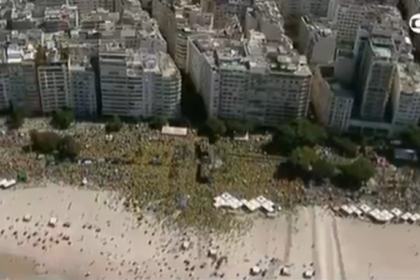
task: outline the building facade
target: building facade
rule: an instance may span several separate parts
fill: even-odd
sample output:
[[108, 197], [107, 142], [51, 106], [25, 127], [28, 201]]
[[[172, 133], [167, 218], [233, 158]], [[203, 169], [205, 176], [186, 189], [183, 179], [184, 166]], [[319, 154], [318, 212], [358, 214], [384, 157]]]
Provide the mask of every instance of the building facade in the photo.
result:
[[293, 119], [305, 117], [308, 109], [310, 87], [312, 75], [304, 57], [297, 54], [293, 49], [290, 39], [284, 36], [284, 41], [281, 45], [267, 43], [263, 34], [258, 32], [252, 32], [247, 40], [237, 41], [222, 39], [216, 39], [209, 36], [201, 36], [190, 39], [188, 61], [188, 71], [196, 88], [202, 95], [209, 115], [229, 119], [245, 119], [254, 120], [266, 125], [276, 125], [288, 122]]
[[54, 61], [50, 61], [43, 65], [38, 66], [38, 82], [41, 102], [42, 112], [48, 114], [64, 108], [73, 108], [73, 102], [70, 87], [70, 81], [68, 65], [68, 61], [56, 60]]
[[101, 52], [99, 60], [100, 72], [100, 78], [102, 97], [102, 115], [117, 115], [131, 117], [146, 117], [161, 116], [167, 118], [177, 118], [180, 113], [181, 89], [181, 77], [179, 71], [167, 53], [149, 53], [131, 49], [123, 50], [113, 50], [109, 49]]

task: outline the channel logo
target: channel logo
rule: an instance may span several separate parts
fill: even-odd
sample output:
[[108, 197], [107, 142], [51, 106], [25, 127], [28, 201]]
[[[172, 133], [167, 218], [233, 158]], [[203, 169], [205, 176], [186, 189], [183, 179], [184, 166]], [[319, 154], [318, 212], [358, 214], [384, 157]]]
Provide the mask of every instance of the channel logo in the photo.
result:
[[416, 14], [415, 14], [410, 18], [409, 23], [409, 27], [414, 33], [419, 34], [420, 34], [420, 13]]

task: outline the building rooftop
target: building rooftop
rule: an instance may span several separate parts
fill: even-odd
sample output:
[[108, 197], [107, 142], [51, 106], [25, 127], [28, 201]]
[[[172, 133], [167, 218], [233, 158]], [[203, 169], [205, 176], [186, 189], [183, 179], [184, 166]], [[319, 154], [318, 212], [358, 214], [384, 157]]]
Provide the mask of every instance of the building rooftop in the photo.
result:
[[106, 44], [108, 45], [103, 46], [100, 53], [100, 59], [103, 61], [118, 61], [125, 60], [127, 68], [127, 74], [132, 73], [132, 75], [135, 75], [136, 71], [149, 72], [153, 72], [161, 75], [166, 77], [179, 74], [178, 70], [175, 65], [169, 54], [162, 52], [157, 52], [151, 53], [141, 49], [130, 49], [132, 48], [125, 49], [117, 48], [111, 44]]
[[402, 92], [408, 94], [412, 93], [416, 93], [420, 94], [420, 66], [416, 63], [411, 62], [407, 62], [405, 63], [398, 63], [398, 72], [400, 80], [400, 87]]
[[255, 31], [251, 31], [249, 39], [243, 40], [231, 40], [220, 38], [215, 38], [210, 35], [205, 35], [193, 38], [193, 42], [200, 52], [204, 55], [207, 60], [213, 67], [221, 70], [226, 69], [233, 69], [258, 73], [280, 73], [307, 76], [312, 75], [307, 63], [306, 57], [300, 55], [293, 48], [291, 40], [287, 36], [283, 35], [281, 43], [270, 43], [266, 42], [264, 34]]
[[370, 44], [375, 55], [376, 56], [381, 58], [390, 59], [392, 58], [392, 51], [389, 47], [385, 46], [382, 46], [374, 44], [370, 43], [372, 44]]
[[310, 16], [303, 16], [302, 19], [309, 31], [319, 36], [324, 37], [330, 36], [336, 33], [334, 25], [332, 21], [326, 18], [314, 18]]

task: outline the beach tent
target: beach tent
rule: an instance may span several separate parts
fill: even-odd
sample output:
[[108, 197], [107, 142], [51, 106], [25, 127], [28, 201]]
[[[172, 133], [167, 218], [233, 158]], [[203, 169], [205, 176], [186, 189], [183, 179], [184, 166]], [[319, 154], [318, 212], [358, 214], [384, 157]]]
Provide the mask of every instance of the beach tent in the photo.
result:
[[253, 212], [260, 208], [261, 206], [261, 204], [255, 199], [250, 199], [252, 200], [246, 201], [243, 205], [245, 208], [251, 212]]
[[398, 218], [402, 215], [402, 211], [401, 210], [397, 208], [393, 208], [391, 211], [392, 214], [397, 218]]
[[369, 217], [372, 219], [376, 221], [376, 219], [377, 221], [379, 217], [380, 219], [381, 214], [380, 210], [376, 208], [374, 209], [373, 210], [369, 212]]
[[406, 222], [410, 220], [412, 216], [413, 215], [409, 212], [408, 212], [404, 213], [404, 214], [400, 216], [400, 220], [404, 222]]
[[237, 198], [233, 197], [230, 200], [229, 207], [233, 209], [234, 210], [236, 210], [242, 207], [243, 205], [242, 200], [238, 200]]
[[367, 215], [372, 209], [372, 208], [365, 204], [363, 204], [359, 206], [359, 209], [364, 213], [362, 214]]
[[352, 214], [356, 216], [361, 216], [363, 213], [358, 207], [354, 205], [350, 205], [349, 208], [350, 209], [351, 209]]
[[420, 215], [417, 213], [415, 213], [410, 216], [412, 217], [409, 217], [409, 222], [414, 223], [415, 223], [420, 219]]
[[391, 221], [394, 217], [394, 215], [387, 210], [386, 209], [381, 212], [383, 220], [383, 221], [387, 222]]
[[352, 215], [353, 213], [352, 209], [347, 205], [342, 205], [340, 209], [340, 211], [346, 215], [347, 216]]

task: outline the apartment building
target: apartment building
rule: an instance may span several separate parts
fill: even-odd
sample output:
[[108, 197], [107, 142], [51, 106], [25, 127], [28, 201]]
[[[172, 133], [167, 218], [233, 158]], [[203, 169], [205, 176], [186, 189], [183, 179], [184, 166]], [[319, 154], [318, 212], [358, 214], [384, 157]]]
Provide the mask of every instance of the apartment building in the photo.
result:
[[73, 108], [73, 101], [71, 92], [69, 71], [68, 64], [68, 60], [62, 59], [58, 50], [56, 49], [48, 49], [47, 60], [37, 68], [38, 76], [38, 81], [41, 103], [43, 113], [52, 113], [63, 108]]
[[97, 115], [97, 102], [96, 93], [95, 74], [93, 70], [88, 57], [81, 58], [72, 58], [69, 65], [70, 83], [70, 89], [73, 101], [73, 107], [75, 116], [80, 117], [91, 117]]
[[131, 117], [144, 117], [161, 116], [167, 118], [174, 118], [178, 117], [180, 112], [181, 90], [181, 79], [179, 71], [172, 60], [167, 53], [160, 52], [154, 53], [150, 53], [146, 51], [130, 49], [123, 50], [108, 48], [101, 51], [99, 59], [101, 92], [102, 96], [102, 115], [117, 115]]
[[362, 94], [361, 112], [360, 113], [361, 117], [367, 120], [378, 121], [382, 121], [384, 117], [386, 105], [391, 91], [391, 88], [396, 66], [395, 61], [395, 55], [390, 47], [383, 44], [380, 39], [370, 38], [367, 42], [361, 55], [361, 59], [359, 75], [359, 83]]
[[317, 119], [321, 124], [330, 129], [342, 132], [348, 129], [353, 108], [354, 98], [355, 93], [349, 89], [336, 78], [335, 77], [335, 71], [334, 66], [320, 66], [315, 69], [315, 71], [312, 85], [311, 98], [314, 110]]
[[252, 6], [253, 0], [201, 0], [200, 6], [201, 6], [203, 12], [210, 13], [214, 15], [214, 21], [213, 25], [215, 29], [222, 29], [231, 23], [231, 19], [237, 17], [243, 25], [247, 9]]
[[245, 18], [245, 33], [249, 33], [250, 30], [255, 30], [263, 33], [266, 37], [266, 41], [276, 41], [280, 39], [284, 33], [284, 20], [276, 3], [274, 0], [262, 1], [264, 0], [258, 0], [254, 2], [253, 6], [248, 8]]
[[313, 19], [311, 16], [304, 16], [300, 18], [299, 39], [299, 49], [300, 53], [305, 54], [308, 59], [308, 62], [316, 64], [324, 64], [333, 63], [335, 59], [337, 37], [337, 33], [333, 26], [332, 22], [326, 18]]
[[122, 7], [122, 4], [121, 4], [123, 0], [68, 0], [70, 4], [75, 5], [78, 7], [80, 16], [83, 17], [86, 15], [90, 14], [91, 12], [100, 8], [104, 9], [110, 12], [116, 12], [118, 13]]
[[166, 0], [153, 0], [152, 9], [153, 17], [156, 19], [163, 36], [166, 40], [169, 54], [174, 58], [176, 64], [181, 70], [185, 70], [186, 65], [187, 45], [188, 36], [200, 34], [212, 33], [213, 21], [213, 15], [210, 13], [203, 13], [198, 5], [194, 4], [190, 1], [184, 1], [174, 2]]
[[396, 74], [394, 80], [391, 101], [392, 99], [393, 117], [393, 124], [398, 126], [417, 125], [420, 119], [420, 68], [418, 64], [411, 62], [404, 63], [398, 63]]
[[397, 27], [401, 27], [402, 20], [401, 15], [396, 6], [390, 6], [378, 4], [374, 2], [369, 3], [359, 0], [344, 0], [339, 2], [331, 18], [337, 29], [338, 34], [337, 35], [339, 42], [352, 44], [355, 40], [360, 25], [377, 24]]
[[148, 49], [153, 52], [158, 51], [166, 52], [167, 48], [167, 44], [159, 30], [159, 27], [156, 20], [151, 18], [146, 11], [140, 10], [130, 11], [124, 10], [120, 13], [109, 13], [102, 9], [94, 10], [82, 20], [79, 29], [72, 31], [72, 40], [82, 44], [89, 44], [98, 49], [101, 45], [105, 45], [111, 43], [121, 46], [121, 48], [141, 48]]
[[297, 118], [306, 117], [309, 101], [309, 94], [312, 75], [304, 56], [300, 56], [293, 48], [291, 40], [283, 34], [283, 41], [279, 43], [268, 43], [263, 33], [251, 31], [248, 40], [234, 40], [215, 38], [209, 35], [196, 36], [190, 38], [188, 53], [188, 71], [196, 88], [202, 95], [209, 115], [229, 119], [247, 119], [256, 120], [263, 124], [275, 126]]
[[77, 6], [79, 11], [79, 15], [82, 17], [89, 14], [90, 12], [99, 8], [102, 8], [111, 12], [119, 12], [121, 5], [122, 0], [35, 0], [34, 2], [36, 6], [45, 8], [48, 7], [56, 7], [64, 5], [72, 5]]
[[9, 45], [7, 49], [2, 49], [1, 72], [1, 87], [0, 91], [2, 96], [0, 102], [0, 110], [9, 107], [10, 103], [17, 107], [24, 109], [29, 114], [37, 114], [41, 112], [40, 100], [37, 81], [36, 78], [36, 69], [34, 61], [34, 50], [30, 44], [23, 48], [16, 45]]
[[279, 6], [282, 13], [284, 17], [289, 18], [292, 16], [296, 16], [299, 17], [307, 15], [311, 15], [315, 17], [328, 17], [332, 15], [337, 4], [338, 0], [277, 0]]
[[78, 27], [79, 23], [79, 19], [78, 10], [77, 6], [63, 5], [59, 7], [46, 7], [44, 12], [44, 16], [42, 25], [42, 29], [46, 32], [50, 33], [72, 29]]

